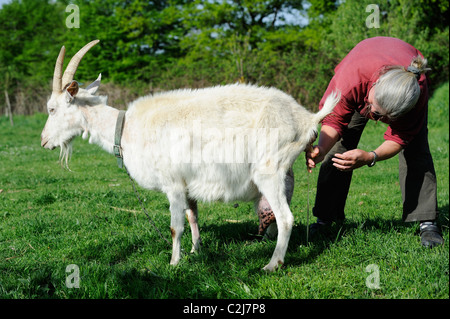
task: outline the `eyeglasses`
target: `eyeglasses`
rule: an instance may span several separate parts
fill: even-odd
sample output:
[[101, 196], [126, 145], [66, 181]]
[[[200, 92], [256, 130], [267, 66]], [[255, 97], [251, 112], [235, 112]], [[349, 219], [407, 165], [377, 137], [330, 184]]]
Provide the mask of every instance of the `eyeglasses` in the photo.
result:
[[369, 118], [373, 120], [379, 122], [377, 121], [383, 120], [383, 122], [388, 120], [388, 116], [384, 114], [382, 114], [377, 111], [372, 111], [373, 104], [369, 103], [365, 105], [365, 108], [364, 115]]
[[377, 111], [372, 110], [373, 106], [373, 104], [368, 102], [369, 101], [365, 100], [365, 106], [362, 112], [360, 113], [364, 116], [377, 122], [380, 121], [384, 122], [385, 123], [390, 123], [391, 119], [392, 120], [388, 114], [383, 114]]
[[[381, 120], [381, 121], [386, 123], [390, 123], [391, 119], [389, 115], [387, 114], [383, 114], [377, 111], [373, 111], [373, 103], [369, 103], [368, 98], [367, 96], [364, 100], [365, 104], [365, 106], [362, 113], [363, 115], [364, 116], [377, 122]], [[372, 84], [372, 87], [376, 85], [377, 82], [376, 82]]]

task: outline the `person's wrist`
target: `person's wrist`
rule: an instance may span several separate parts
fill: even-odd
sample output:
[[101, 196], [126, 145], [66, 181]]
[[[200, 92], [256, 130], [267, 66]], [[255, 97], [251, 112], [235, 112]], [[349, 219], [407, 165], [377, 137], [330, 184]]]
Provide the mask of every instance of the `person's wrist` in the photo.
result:
[[370, 151], [369, 154], [372, 154], [372, 157], [370, 161], [367, 165], [369, 167], [373, 167], [376, 163], [378, 156], [375, 151]]

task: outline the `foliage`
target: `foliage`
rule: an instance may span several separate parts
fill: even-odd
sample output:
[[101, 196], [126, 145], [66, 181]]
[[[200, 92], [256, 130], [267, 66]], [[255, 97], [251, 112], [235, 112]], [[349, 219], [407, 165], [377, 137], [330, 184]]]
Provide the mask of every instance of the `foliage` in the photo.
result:
[[322, 41], [321, 49], [325, 51], [332, 51], [335, 55], [335, 63], [342, 59], [356, 44], [366, 38], [380, 36], [398, 37], [419, 49], [428, 60], [434, 72], [430, 74], [431, 80], [437, 84], [447, 81], [449, 76], [448, 69], [448, 16], [444, 16], [448, 9], [448, 2], [440, 1], [419, 1], [387, 0], [377, 1], [380, 13], [379, 27], [368, 28], [366, 24], [370, 11], [366, 12], [365, 8], [374, 2], [370, 0], [359, 1], [355, 0], [347, 0], [334, 13], [329, 16], [331, 28]]
[[[448, 80], [449, 50], [448, 1], [438, 0], [407, 1], [403, 0], [381, 0], [377, 2], [379, 10], [379, 27], [368, 27], [366, 22], [372, 12], [366, 8], [374, 1], [276, 0], [241, 0], [237, 1], [217, 0], [160, 0], [156, 1], [134, 0], [121, 1], [117, 0], [14, 0], [0, 8], [0, 90], [8, 89], [15, 113], [28, 113], [43, 110], [49, 91], [54, 62], [61, 45], [66, 45], [68, 59], [87, 42], [97, 38], [102, 41], [83, 60], [76, 76], [79, 81], [89, 83], [101, 72], [104, 80], [128, 92], [133, 92], [129, 99], [138, 94], [183, 87], [198, 87], [242, 81], [277, 87], [291, 94], [301, 103], [314, 110], [333, 74], [334, 67], [354, 45], [365, 38], [376, 36], [391, 36], [400, 38], [417, 47], [428, 59], [433, 71], [430, 75], [434, 87]], [[79, 28], [68, 28], [67, 21], [72, 13], [68, 8], [68, 3], [78, 5], [80, 22]]]

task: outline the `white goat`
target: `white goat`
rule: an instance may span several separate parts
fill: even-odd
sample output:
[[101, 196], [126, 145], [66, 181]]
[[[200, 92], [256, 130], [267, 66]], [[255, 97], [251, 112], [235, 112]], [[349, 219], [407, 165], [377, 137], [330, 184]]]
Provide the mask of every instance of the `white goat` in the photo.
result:
[[[315, 114], [311, 113], [298, 104], [292, 97], [276, 89], [238, 84], [194, 90], [181, 90], [142, 97], [130, 104], [126, 112], [121, 143], [123, 162], [133, 179], [144, 188], [160, 190], [166, 194], [170, 204], [173, 247], [171, 264], [176, 265], [182, 256], [180, 239], [184, 229], [184, 214], [186, 213], [192, 231], [193, 251], [199, 250], [200, 240], [197, 218], [197, 200], [206, 201], [258, 200], [263, 194], [270, 204], [276, 217], [278, 230], [277, 244], [271, 259], [265, 270], [272, 271], [283, 263], [294, 220], [285, 196], [284, 183], [286, 172], [302, 151], [314, 141], [317, 135], [316, 125], [333, 110], [340, 97], [334, 94], [328, 97], [322, 110]], [[41, 145], [49, 150], [61, 146], [61, 160], [67, 162], [71, 149], [71, 141], [77, 136], [90, 137], [89, 142], [98, 144], [109, 153], [113, 153], [116, 122], [119, 116], [119, 110], [106, 105], [106, 97], [94, 96], [100, 84], [100, 77], [85, 89], [79, 87], [73, 76], [83, 55], [99, 41], [95, 40], [86, 45], [72, 58], [62, 76], [62, 68], [65, 51], [63, 46], [56, 63], [53, 81], [53, 92], [47, 104], [49, 115], [41, 136]]]

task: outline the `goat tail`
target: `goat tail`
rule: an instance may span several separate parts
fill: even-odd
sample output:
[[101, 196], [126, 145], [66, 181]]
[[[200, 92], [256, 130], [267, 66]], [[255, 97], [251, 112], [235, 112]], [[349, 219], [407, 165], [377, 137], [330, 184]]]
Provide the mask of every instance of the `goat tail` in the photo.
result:
[[326, 99], [324, 105], [321, 110], [317, 113], [315, 115], [315, 123], [320, 123], [326, 116], [332, 112], [334, 108], [338, 103], [340, 101], [341, 95], [340, 91], [333, 91]]

